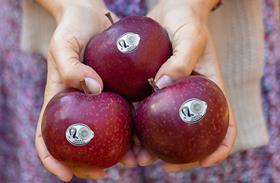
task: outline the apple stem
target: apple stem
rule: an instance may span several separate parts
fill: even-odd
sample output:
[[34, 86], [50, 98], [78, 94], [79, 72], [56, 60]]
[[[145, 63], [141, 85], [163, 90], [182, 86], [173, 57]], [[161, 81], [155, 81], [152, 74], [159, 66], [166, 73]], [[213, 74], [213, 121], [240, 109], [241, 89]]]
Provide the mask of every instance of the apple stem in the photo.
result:
[[149, 84], [151, 85], [155, 92], [160, 90], [158, 86], [156, 84], [153, 78], [149, 78], [151, 79], [148, 79]]
[[80, 82], [80, 83], [84, 93], [86, 94], [90, 94], [90, 92], [86, 85], [85, 80], [81, 81]]
[[107, 12], [105, 15], [109, 20], [113, 26], [114, 22], [110, 12]]

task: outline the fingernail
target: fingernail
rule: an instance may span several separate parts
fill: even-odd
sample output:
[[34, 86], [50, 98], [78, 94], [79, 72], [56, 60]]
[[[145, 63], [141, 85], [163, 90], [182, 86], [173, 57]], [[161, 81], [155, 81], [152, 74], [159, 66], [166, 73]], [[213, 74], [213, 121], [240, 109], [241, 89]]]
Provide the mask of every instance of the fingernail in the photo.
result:
[[85, 80], [85, 82], [87, 87], [90, 92], [90, 93], [95, 94], [100, 94], [102, 89], [101, 88], [101, 84], [100, 86], [99, 82], [94, 79], [86, 77]]
[[173, 81], [172, 81], [171, 77], [167, 75], [164, 75], [160, 77], [160, 79], [156, 82], [156, 86], [157, 85], [159, 89], [161, 89], [171, 84], [172, 84]]

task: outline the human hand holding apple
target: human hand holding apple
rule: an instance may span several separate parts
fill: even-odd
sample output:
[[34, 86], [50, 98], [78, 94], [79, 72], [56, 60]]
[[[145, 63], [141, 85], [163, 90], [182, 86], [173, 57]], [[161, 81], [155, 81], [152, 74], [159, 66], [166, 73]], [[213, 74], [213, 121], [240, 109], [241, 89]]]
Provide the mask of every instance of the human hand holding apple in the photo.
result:
[[208, 167], [221, 162], [227, 158], [231, 151], [233, 147], [236, 137], [237, 133], [236, 120], [227, 96], [224, 84], [222, 75], [218, 61], [213, 42], [209, 34], [209, 40], [206, 47], [204, 52], [201, 58], [196, 65], [194, 70], [199, 73], [204, 75], [209, 79], [215, 82], [222, 90], [226, 97], [228, 101], [229, 106], [229, 124], [225, 138], [219, 147], [211, 154], [205, 158], [198, 162], [187, 164], [180, 165], [176, 164], [172, 164], [166, 163], [164, 166], [165, 169], [171, 171], [177, 171], [191, 168], [198, 165], [204, 167]]
[[[187, 0], [185, 1], [162, 1], [150, 12], [149, 16], [160, 22], [168, 31], [172, 44], [174, 52], [172, 57], [160, 68], [155, 78], [155, 80], [160, 88], [170, 85], [172, 82], [189, 75], [194, 70], [205, 76], [216, 83], [222, 89], [224, 93], [226, 93], [223, 82], [214, 48], [206, 26], [208, 16], [211, 10], [211, 6], [204, 8], [197, 9], [197, 7], [201, 7], [201, 2], [197, 1], [198, 5], [192, 4], [196, 2]], [[201, 166], [209, 166], [225, 159], [231, 150], [236, 137], [236, 129], [234, 116], [230, 108], [230, 116], [228, 133], [227, 133], [226, 138], [218, 150], [208, 157], [200, 162]], [[138, 164], [145, 166], [151, 164], [157, 158], [144, 148], [136, 145], [137, 153], [137, 158]], [[190, 164], [180, 165], [165, 163], [164, 166], [166, 170], [175, 171], [183, 169], [187, 169], [200, 164], [196, 162]]]
[[[220, 162], [224, 160], [229, 154], [235, 141], [236, 135], [236, 122], [229, 103], [229, 124], [225, 138], [219, 147], [211, 154], [205, 158], [202, 159], [197, 162], [193, 162], [185, 164], [167, 163], [166, 161], [163, 165], [164, 169], [168, 171], [172, 171], [172, 172], [181, 170], [190, 169], [194, 167], [199, 165], [203, 167], [207, 167]], [[215, 82], [222, 90], [226, 94], [225, 88], [223, 83], [222, 74], [221, 74], [214, 47], [212, 42], [210, 38], [203, 54], [200, 58], [195, 66], [194, 70], [198, 73], [202, 75]], [[141, 149], [143, 150], [138, 151], [138, 163], [145, 166], [150, 164], [158, 158], [146, 149]], [[169, 90], [169, 87], [165, 88]]]
[[[162, 88], [183, 77], [190, 75], [193, 70], [198, 59], [202, 54], [206, 45], [208, 37], [206, 23], [212, 7], [214, 7], [216, 0], [204, 2], [200, 0], [196, 1], [188, 0], [180, 0], [176, 1], [168, 0], [166, 1], [160, 1], [147, 15], [160, 23], [161, 25], [167, 29], [173, 48], [173, 55], [162, 65], [154, 78], [160, 88]], [[135, 146], [135, 151], [138, 155], [138, 164], [143, 166], [152, 163], [156, 158], [144, 149], [138, 146]]]
[[[97, 70], [105, 80], [110, 87], [109, 88], [114, 91], [119, 92], [126, 96], [135, 98], [140, 93], [146, 91], [138, 87], [137, 93], [129, 96], [127, 93], [122, 93], [119, 87], [125, 80], [127, 76], [131, 76], [137, 69], [142, 68], [141, 62], [148, 60], [145, 56], [149, 53], [148, 51], [152, 50], [156, 53], [158, 52], [163, 54], [169, 48], [164, 45], [166, 44], [161, 44], [163, 49], [153, 47], [148, 40], [153, 43], [160, 42], [149, 38], [153, 35], [152, 32], [146, 32], [146, 29], [157, 30], [158, 25], [147, 18], [143, 17], [132, 16], [121, 20], [103, 33], [93, 38], [90, 42], [85, 53], [85, 62]], [[216, 141], [210, 139], [210, 136], [204, 136], [210, 140], [211, 142], [209, 146], [205, 146], [201, 155], [198, 154], [194, 156], [189, 153], [180, 151], [185, 155], [190, 156], [185, 160], [171, 160], [171, 156], [169, 158], [171, 162], [191, 162], [195, 160], [200, 160], [214, 151], [224, 138], [228, 125], [228, 113], [226, 100], [220, 90], [213, 84], [206, 82], [197, 86], [197, 90], [202, 89], [204, 84], [208, 86], [203, 90], [209, 90], [213, 91], [211, 96], [206, 93], [198, 97], [207, 98], [215, 96], [222, 102], [216, 104], [208, 101], [210, 111], [222, 109], [225, 111], [220, 111], [220, 116], [209, 115], [202, 123], [206, 126], [209, 125], [209, 131], [215, 131], [209, 123], [211, 119], [216, 119], [214, 125], [215, 124], [220, 134], [213, 132], [214, 136], [217, 135]], [[135, 42], [132, 41], [131, 45], [137, 44], [130, 51], [124, 52], [118, 47], [120, 38], [129, 34], [135, 34], [135, 30], [137, 35], [133, 40], [139, 40]], [[141, 119], [139, 120], [136, 114], [136, 128], [140, 134], [141, 140], [143, 143], [150, 141], [146, 145], [155, 150], [156, 143], [152, 143], [151, 136], [152, 138], [154, 132], [146, 133], [145, 130], [140, 130]], [[142, 69], [136, 76], [139, 78], [126, 81], [123, 87], [123, 91], [128, 92], [134, 89], [129, 86], [134, 82], [139, 83], [138, 80], [144, 82], [147, 78]], [[160, 57], [163, 61], [154, 58], [157, 58], [157, 54], [149, 55], [149, 59], [157, 63], [159, 61], [159, 65], [165, 61], [166, 56]], [[149, 156], [145, 149], [139, 153], [138, 159], [141, 166], [142, 156]], [[186, 73], [175, 73], [177, 77], [173, 77], [174, 73], [169, 71], [167, 74], [172, 74], [172, 78], [180, 77], [184, 77]], [[154, 128], [152, 123], [151, 126], [147, 125], [151, 119], [145, 119], [142, 124], [146, 123], [146, 129]], [[157, 94], [161, 96], [162, 105], [171, 102], [165, 101], [168, 96]], [[191, 83], [199, 83], [196, 79], [192, 78], [186, 79]], [[157, 32], [157, 36], [161, 37], [161, 32], [165, 33], [161, 27]], [[156, 105], [154, 100], [152, 98], [147, 105]], [[166, 146], [161, 148], [156, 152], [167, 150]], [[128, 43], [128, 48], [130, 48], [129, 40], [124, 40], [124, 44]], [[147, 113], [143, 112], [140, 112], [142, 116], [147, 117]], [[186, 89], [192, 94], [196, 90]], [[169, 41], [165, 38], [163, 39], [158, 39], [164, 42]], [[171, 155], [161, 156], [162, 160]], [[176, 63], [173, 59], [172, 65], [177, 67]], [[203, 145], [204, 142], [199, 141], [199, 145]], [[219, 74], [217, 69], [213, 73]], [[161, 114], [151, 114], [154, 116], [158, 116]], [[179, 89], [178, 92], [187, 92]], [[172, 95], [179, 95], [176, 92]], [[219, 118], [221, 118], [220, 126], [219, 123]], [[137, 68], [133, 65], [135, 64], [139, 67]], [[146, 107], [142, 107], [144, 112]], [[150, 68], [142, 67], [148, 70]], [[178, 56], [174, 55], [170, 58]], [[161, 67], [165, 68], [165, 64]], [[147, 100], [154, 96], [150, 96]], [[188, 131], [187, 135], [191, 135]], [[145, 137], [142, 136], [145, 132]], [[162, 37], [165, 37], [164, 33]], [[128, 35], [132, 37], [134, 35]], [[160, 129], [158, 126], [156, 129]], [[198, 133], [197, 136], [201, 136]], [[156, 63], [151, 63], [152, 65]]]
[[[36, 149], [41, 160], [46, 169], [55, 175], [60, 179], [64, 181], [70, 181], [73, 175], [83, 178], [94, 179], [100, 178], [104, 176], [104, 172], [103, 168], [95, 168], [68, 166], [53, 158], [47, 149], [42, 137], [41, 122], [42, 124], [42, 116], [46, 106], [53, 96], [70, 86], [77, 89], [82, 89], [80, 83], [81, 80], [85, 80], [90, 93], [99, 94], [103, 87], [103, 82], [97, 73], [90, 67], [85, 65], [80, 62], [82, 58], [85, 47], [90, 38], [94, 35], [101, 32], [111, 25], [107, 18], [103, 15], [108, 11], [101, 0], [93, 1], [56, 1], [36, 0], [41, 4], [54, 16], [57, 21], [57, 27], [50, 44], [48, 55], [48, 69], [47, 82], [45, 90], [44, 102], [38, 122], [35, 139]], [[128, 152], [122, 162], [128, 166], [134, 166], [135, 162], [133, 153]], [[116, 22], [116, 17], [112, 14], [112, 16]]]
[[167, 85], [171, 82], [182, 78], [191, 74], [199, 58], [203, 53], [208, 41], [208, 26], [207, 28], [208, 17], [210, 14], [212, 9], [216, 4], [219, 0], [211, 0], [207, 1], [203, 0], [179, 0], [175, 1], [171, 0], [167, 0], [165, 1], [161, 1], [149, 12], [147, 16], [152, 18], [160, 23], [167, 31], [172, 44], [173, 51], [173, 55], [161, 66], [154, 79], [159, 87], [163, 87]]
[[[47, 99], [45, 104], [49, 101], [51, 97], [52, 97], [58, 92], [65, 88], [67, 86], [62, 83], [64, 82], [63, 81], [68, 84], [68, 86], [71, 86], [76, 88], [80, 88], [79, 81], [85, 79], [86, 84], [93, 83], [89, 81], [88, 77], [92, 76], [91, 78], [97, 79], [95, 83], [95, 86], [97, 86], [99, 81], [101, 81], [102, 82], [100, 78], [97, 74], [97, 73], [87, 66], [84, 65], [79, 62], [79, 58], [80, 56], [77, 52], [79, 53], [81, 52], [81, 48], [80, 47], [84, 47], [84, 45], [82, 46], [79, 44], [79, 40], [78, 42], [75, 36], [74, 38], [74, 42], [71, 42], [77, 45], [76, 50], [74, 49], [76, 52], [70, 59], [72, 62], [74, 59], [74, 66], [76, 63], [76, 66], [69, 70], [70, 69], [62, 70], [66, 68], [67, 67], [60, 67], [62, 63], [57, 62], [59, 59], [63, 60], [61, 56], [61, 54], [55, 55], [51, 52], [50, 51], [50, 55], [49, 60], [53, 62], [48, 62], [48, 70], [49, 68], [48, 76], [48, 80], [46, 91], [47, 94], [48, 90], [47, 89], [49, 89], [52, 91], [49, 93], [53, 92], [50, 96], [50, 98]], [[64, 178], [63, 180], [68, 178], [72, 176], [71, 171], [75, 174], [81, 177], [88, 178], [97, 177], [101, 175], [102, 177], [102, 169], [94, 169], [91, 173], [89, 168], [88, 170], [88, 167], [80, 167], [79, 165], [78, 169], [73, 168], [75, 167], [66, 166], [51, 157], [47, 150], [45, 146], [42, 141], [36, 140], [36, 146], [39, 145], [44, 145], [44, 146], [36, 148], [40, 150], [37, 151], [44, 151], [41, 155], [41, 157], [44, 152], [46, 156], [46, 157], [51, 159], [42, 163], [46, 164], [44, 165], [53, 163], [54, 166], [50, 167], [53, 168], [58, 165], [59, 165], [60, 170], [57, 169], [57, 171], [53, 173], [58, 174]], [[125, 33], [121, 35], [117, 36], [112, 36], [120, 39], [116, 40], [112, 39], [114, 44], [113, 45], [109, 42], [111, 41], [107, 42], [105, 37], [105, 44], [103, 44], [103, 48], [105, 46], [105, 52], [104, 52], [103, 56], [106, 55], [106, 50], [111, 49], [116, 47], [118, 48], [120, 52], [124, 51], [130, 54], [134, 49], [138, 47], [138, 41], [140, 40], [143, 35], [141, 36], [139, 40], [138, 39], [139, 34], [141, 34], [141, 29], [140, 32], [135, 33], [132, 34], [135, 36], [132, 36], [133, 40], [129, 39], [131, 38], [131, 32], [129, 32], [129, 36], [126, 31]], [[154, 39], [149, 40], [153, 43], [153, 42], [162, 41], [163, 42], [159, 42], [161, 47], [159, 48], [164, 48], [160, 53], [158, 59], [160, 64], [158, 66], [157, 64], [152, 68], [152, 72], [146, 75], [144, 74], [145, 77], [155, 74], [155, 69], [153, 68], [158, 68], [165, 60], [167, 56], [170, 56], [169, 50], [170, 48], [168, 39], [164, 38], [165, 39], [157, 39], [158, 34], [157, 36], [152, 37], [156, 37], [156, 41], [152, 40]], [[120, 60], [124, 59], [130, 62], [136, 61], [135, 65], [133, 66], [136, 67], [143, 67], [143, 68], [140, 73], [146, 73], [142, 70], [146, 68], [142, 66], [149, 66], [149, 64], [144, 62], [144, 65], [141, 66], [141, 57], [137, 57], [137, 54], [132, 57], [134, 59], [128, 58], [130, 59], [121, 58]], [[176, 73], [175, 72], [176, 76], [171, 75], [175, 73], [170, 71], [165, 73], [173, 77], [172, 79], [175, 80], [177, 76], [178, 77], [184, 77], [187, 72], [189, 72], [184, 70], [182, 72]], [[146, 51], [153, 51], [157, 50], [156, 47], [151, 46], [147, 45], [149, 46], [146, 49]], [[167, 65], [172, 66], [173, 66], [173, 69], [175, 68], [179, 69], [178, 64], [174, 68], [175, 62], [167, 62]], [[98, 43], [104, 43], [104, 41], [100, 40], [102, 41], [100, 42], [97, 41], [97, 46], [95, 47], [93, 45], [93, 48], [102, 48], [101, 44]], [[169, 61], [175, 58], [180, 58], [180, 54], [176, 54], [176, 51], [175, 53], [169, 60]], [[159, 73], [164, 71], [166, 67], [165, 63], [161, 68], [157, 75], [159, 75]], [[158, 60], [153, 58], [157, 58], [157, 54], [151, 55], [156, 57], [148, 57], [152, 60]], [[127, 68], [122, 71], [124, 72], [117, 72], [116, 78], [119, 74], [123, 74], [128, 68]], [[100, 92], [102, 87], [96, 88], [99, 88], [92, 93], [98, 93]], [[130, 22], [136, 21], [138, 19], [143, 19], [141, 18], [134, 17]], [[102, 56], [101, 58], [97, 58], [97, 63], [102, 61]], [[38, 135], [38, 140], [42, 135], [38, 131], [37, 129]], [[124, 64], [120, 66], [126, 66], [130, 64], [131, 63], [122, 63]], [[161, 35], [160, 33], [164, 31], [160, 30], [156, 32], [160, 35]], [[56, 76], [61, 77], [65, 79], [60, 80], [61, 78], [57, 79]], [[93, 89], [89, 84], [88, 89], [92, 90]], [[113, 33], [115, 33], [119, 31], [120, 30], [113, 30]], [[122, 30], [122, 28], [127, 26], [120, 26], [119, 29]], [[56, 38], [53, 42], [54, 42], [60, 37], [53, 37]], [[134, 81], [132, 79], [132, 81], [131, 81], [125, 84], [128, 84]], [[113, 54], [113, 56], [117, 56], [118, 57], [118, 54]], [[41, 114], [40, 122], [43, 119]], [[163, 37], [166, 37], [166, 35], [162, 33]], [[109, 61], [114, 57], [109, 57]], [[166, 166], [174, 166], [172, 165], [166, 164]], [[145, 51], [145, 49], [142, 48], [142, 51], [146, 52]], [[73, 76], [66, 75], [70, 73]], [[112, 70], [107, 71], [109, 74]], [[129, 24], [129, 20], [125, 23]], [[143, 24], [143, 28], [145, 28], [145, 24]], [[118, 67], [118, 65], [111, 68], [114, 69], [114, 67]], [[54, 81], [58, 81], [56, 82], [58, 83], [54, 84]], [[142, 60], [147, 60], [147, 57]], [[57, 86], [52, 87], [52, 84]], [[107, 79], [112, 79], [112, 78], [108, 77]], [[148, 79], [143, 77], [144, 79], [142, 80], [144, 80]], [[142, 31], [146, 31], [147, 30], [143, 29]], [[146, 39], [149, 39], [147, 37], [144, 41], [144, 43]], [[141, 152], [139, 156], [140, 158], [141, 156]], [[127, 18], [126, 20], [130, 19], [131, 18]], [[111, 46], [110, 45], [113, 46], [115, 47], [109, 47]], [[164, 56], [160, 55], [162, 54], [166, 56]], [[136, 68], [133, 68], [132, 66], [132, 70]], [[77, 73], [80, 71], [79, 75]], [[96, 175], [96, 171], [97, 173], [99, 175]], [[175, 34], [178, 31], [176, 30]], [[119, 55], [120, 58], [122, 56], [120, 55]], [[139, 64], [137, 61], [140, 61]], [[57, 90], [54, 93], [53, 91]], [[58, 31], [59, 33], [59, 29], [57, 29]], [[125, 44], [129, 43], [129, 45]], [[106, 46], [108, 46], [109, 45], [107, 49]], [[139, 48], [141, 48], [140, 44]], [[176, 50], [176, 46], [174, 49]], [[182, 47], [180, 48], [184, 48], [186, 47]], [[69, 50], [69, 48], [65, 50]], [[86, 51], [86, 55], [87, 57], [87, 53]], [[56, 70], [57, 68], [58, 66], [58, 70]], [[159, 87], [163, 87], [162, 85]], [[149, 50], [147, 49], [152, 48]], [[94, 65], [89, 64], [92, 66]], [[175, 69], [177, 72], [178, 70]], [[135, 93], [132, 94], [135, 95]], [[90, 43], [89, 46], [91, 45]], [[78, 78], [79, 80], [76, 79]], [[136, 84], [138, 83], [137, 81]], [[138, 89], [140, 88], [135, 88]], [[56, 158], [59, 159], [61, 158]], [[70, 167], [70, 171], [69, 168], [69, 167]], [[40, 152], [39, 153], [40, 156]]]

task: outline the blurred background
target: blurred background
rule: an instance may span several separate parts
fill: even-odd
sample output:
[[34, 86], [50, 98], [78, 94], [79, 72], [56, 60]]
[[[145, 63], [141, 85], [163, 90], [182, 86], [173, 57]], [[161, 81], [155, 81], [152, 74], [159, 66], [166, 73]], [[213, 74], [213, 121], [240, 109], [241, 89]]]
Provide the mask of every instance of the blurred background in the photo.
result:
[[[0, 0], [0, 135], [0, 165], [1, 169], [0, 174], [0, 183], [27, 182], [59, 182], [56, 178], [51, 175], [42, 167], [41, 163], [37, 157], [34, 145], [34, 138], [37, 121], [43, 99], [44, 87], [46, 79], [46, 61], [41, 55], [28, 53], [23, 52], [20, 47], [20, 40], [22, 20], [22, 14], [21, 1], [17, 0]], [[222, 163], [213, 167], [205, 169], [197, 168], [186, 172], [172, 173], [164, 173], [163, 170], [152, 166], [146, 169], [141, 168], [129, 170], [123, 169], [108, 171], [106, 178], [98, 182], [131, 182], [121, 177], [135, 177], [135, 182], [160, 182], [164, 178], [165, 182], [280, 182], [280, 41], [279, 0], [262, 0], [263, 23], [264, 27], [265, 53], [264, 59], [265, 67], [261, 85], [262, 89], [262, 99], [267, 128], [268, 128], [270, 141], [267, 146], [235, 153]], [[139, 1], [128, 1], [128, 3], [139, 3], [138, 8], [125, 8], [122, 6], [109, 5], [111, 9], [123, 16], [133, 13], [141, 14], [145, 14], [145, 5]], [[77, 179], [73, 182], [85, 182]], [[138, 176], [139, 174], [144, 175], [144, 178]]]

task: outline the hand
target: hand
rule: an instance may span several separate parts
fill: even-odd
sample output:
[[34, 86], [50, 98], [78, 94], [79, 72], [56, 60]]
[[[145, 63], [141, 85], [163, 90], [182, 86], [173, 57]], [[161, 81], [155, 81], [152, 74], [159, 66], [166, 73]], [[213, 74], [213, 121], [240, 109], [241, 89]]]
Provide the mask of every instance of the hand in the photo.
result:
[[[164, 168], [168, 171], [173, 171], [171, 172], [182, 170], [190, 169], [196, 166], [208, 167], [221, 162], [227, 158], [231, 151], [235, 141], [237, 133], [236, 122], [233, 112], [228, 99], [229, 109], [229, 125], [225, 139], [223, 141], [216, 151], [207, 157], [198, 162], [187, 164], [176, 164], [164, 163]], [[214, 46], [212, 41], [209, 35], [208, 43], [203, 54], [195, 66], [194, 71], [205, 76], [209, 79], [216, 83], [222, 90], [226, 95], [226, 92], [223, 80], [216, 54]]]
[[[222, 75], [221, 75], [215, 51], [208, 32], [207, 25], [207, 19], [210, 11], [215, 5], [214, 1], [209, 1], [208, 5], [204, 0], [204, 4], [199, 1], [183, 0], [179, 1], [171, 1], [161, 1], [149, 15], [150, 16], [161, 23], [168, 31], [173, 47], [173, 54], [161, 68], [156, 75], [155, 80], [159, 88], [165, 87], [171, 84], [172, 82], [189, 75], [194, 70], [204, 75], [217, 84], [226, 93], [223, 83]], [[230, 107], [230, 123], [226, 137], [220, 147], [212, 154], [203, 160], [194, 163], [179, 165], [166, 163], [162, 166], [168, 171], [176, 171], [184, 169], [188, 169], [199, 164], [204, 167], [217, 163], [225, 159], [230, 153], [236, 137], [236, 128], [234, 116]], [[134, 147], [137, 157], [138, 164], [144, 166], [151, 164], [157, 158], [142, 147], [136, 146], [138, 147]]]
[[[46, 106], [52, 97], [67, 87], [71, 87], [81, 89], [80, 82], [84, 80], [90, 92], [94, 94], [98, 94], [102, 91], [103, 85], [101, 78], [98, 75], [92, 68], [81, 63], [83, 52], [87, 43], [92, 36], [101, 32], [112, 24], [110, 22], [105, 15], [108, 11], [102, 1], [66, 1], [62, 1], [63, 5], [59, 8], [50, 8], [47, 3], [59, 2], [57, 1], [46, 1], [42, 0], [42, 4], [50, 11], [53, 9], [57, 10], [59, 9], [58, 14], [52, 13], [55, 17], [58, 25], [54, 33], [49, 47], [48, 56], [48, 71], [47, 82], [45, 90], [44, 103], [41, 112], [37, 127], [35, 143], [38, 154], [43, 164], [47, 170], [54, 174], [63, 181], [70, 181], [73, 175], [83, 178], [96, 179], [104, 176], [104, 170], [99, 168], [78, 167], [70, 166], [58, 161], [51, 156], [46, 147], [41, 132], [41, 123], [43, 113]], [[123, 162], [128, 166], [134, 166], [135, 162], [133, 153], [130, 152], [124, 157]], [[113, 19], [117, 19], [113, 15]]]

